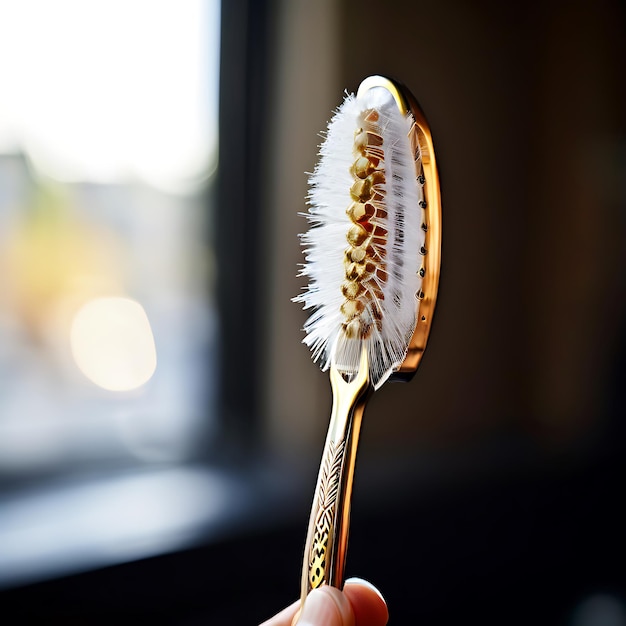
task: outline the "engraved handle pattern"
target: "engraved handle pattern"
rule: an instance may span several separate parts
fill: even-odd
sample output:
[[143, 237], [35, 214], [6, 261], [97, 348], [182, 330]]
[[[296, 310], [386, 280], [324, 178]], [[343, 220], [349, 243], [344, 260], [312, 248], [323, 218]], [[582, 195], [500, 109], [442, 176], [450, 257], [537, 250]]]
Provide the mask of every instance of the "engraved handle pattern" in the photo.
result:
[[340, 485], [341, 472], [343, 464], [345, 447], [345, 441], [341, 441], [337, 444], [331, 440], [328, 444], [325, 457], [321, 466], [317, 499], [317, 513], [314, 519], [314, 532], [310, 549], [308, 570], [310, 588], [314, 589], [328, 582], [326, 571], [329, 553], [329, 546], [332, 546], [337, 497]]

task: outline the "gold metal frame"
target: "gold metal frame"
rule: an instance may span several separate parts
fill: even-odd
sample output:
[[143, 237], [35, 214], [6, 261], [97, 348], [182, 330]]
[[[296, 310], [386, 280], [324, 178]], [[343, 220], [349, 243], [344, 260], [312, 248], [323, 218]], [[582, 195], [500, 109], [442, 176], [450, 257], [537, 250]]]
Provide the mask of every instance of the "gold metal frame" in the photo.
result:
[[[327, 584], [341, 588], [344, 582], [344, 570], [347, 548], [352, 488], [359, 434], [365, 406], [374, 389], [369, 380], [369, 367], [366, 349], [363, 348], [358, 374], [348, 381], [335, 366], [331, 364], [330, 377], [333, 394], [333, 406], [310, 518], [303, 563], [301, 590], [302, 603], [312, 588]], [[379, 76], [371, 76], [362, 82], [357, 93], [357, 98], [373, 87], [382, 87], [390, 92], [403, 115], [411, 114], [414, 122], [409, 132], [410, 143], [416, 157], [416, 177], [423, 176], [425, 205], [424, 209], [425, 248], [422, 252], [424, 273], [421, 291], [418, 295], [419, 313], [406, 358], [390, 379], [408, 380], [413, 376], [421, 360], [429, 335], [437, 297], [441, 256], [441, 205], [438, 174], [430, 129], [417, 102], [408, 90], [389, 79]]]
[[[357, 92], [357, 97], [363, 96], [368, 90], [381, 86], [391, 93], [402, 115], [410, 114], [414, 121], [409, 137], [414, 154], [421, 156], [421, 171], [416, 171], [417, 176], [423, 174], [425, 180], [424, 187], [426, 201], [425, 216], [425, 254], [423, 263], [425, 274], [422, 282], [421, 299], [416, 326], [405, 360], [397, 371], [391, 376], [390, 380], [410, 380], [416, 371], [423, 355], [429, 336], [438, 293], [441, 259], [441, 237], [442, 227], [440, 185], [431, 131], [425, 116], [416, 99], [405, 87], [382, 76], [370, 76], [361, 83]], [[416, 168], [420, 166], [416, 160]]]

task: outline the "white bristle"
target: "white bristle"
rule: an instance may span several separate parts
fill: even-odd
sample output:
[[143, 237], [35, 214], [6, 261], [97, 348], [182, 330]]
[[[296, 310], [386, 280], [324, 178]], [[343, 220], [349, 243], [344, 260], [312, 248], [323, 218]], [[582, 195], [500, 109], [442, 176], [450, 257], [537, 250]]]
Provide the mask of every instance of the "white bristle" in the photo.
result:
[[[302, 237], [306, 261], [301, 272], [310, 281], [304, 293], [294, 299], [313, 311], [305, 325], [305, 342], [311, 349], [314, 360], [325, 370], [333, 363], [344, 373], [357, 373], [363, 343], [367, 345], [370, 382], [377, 389], [404, 360], [415, 325], [418, 307], [417, 295], [423, 282], [419, 273], [422, 263], [421, 248], [424, 244], [424, 233], [421, 229], [423, 190], [416, 178], [416, 160], [410, 146], [408, 136], [413, 120], [402, 115], [389, 91], [379, 86], [367, 91], [363, 97], [347, 96], [329, 124], [326, 138], [320, 147], [320, 159], [309, 181], [310, 186], [308, 219], [311, 227]], [[351, 169], [359, 154], [355, 150], [355, 134], [364, 127], [364, 118], [373, 111], [376, 131], [382, 139], [383, 158], [378, 166], [385, 180], [377, 185], [378, 201], [368, 201], [367, 207], [378, 206], [377, 212], [366, 224], [367, 228], [380, 227], [387, 231], [382, 261], [379, 254], [372, 263], [379, 263], [379, 273], [359, 282], [359, 289], [366, 291], [357, 304], [348, 301], [348, 308], [362, 311], [355, 322], [362, 331], [358, 336], [346, 331], [347, 318], [345, 313], [346, 297], [341, 291], [347, 280], [344, 260], [349, 242], [346, 234], [355, 224], [346, 211], [354, 201], [350, 191], [357, 178]]]

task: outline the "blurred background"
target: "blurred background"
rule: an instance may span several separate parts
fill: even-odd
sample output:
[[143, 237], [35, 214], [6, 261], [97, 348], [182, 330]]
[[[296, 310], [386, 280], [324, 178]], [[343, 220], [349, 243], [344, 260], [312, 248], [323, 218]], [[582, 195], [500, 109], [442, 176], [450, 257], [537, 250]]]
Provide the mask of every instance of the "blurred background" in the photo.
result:
[[161, 624], [257, 624], [297, 597], [308, 513], [330, 410], [330, 386], [301, 343], [305, 313], [289, 301], [304, 285], [296, 278], [307, 172], [313, 169], [321, 133], [345, 90], [355, 91], [363, 77], [378, 73], [399, 79], [413, 91], [430, 122], [440, 167], [444, 221], [443, 262], [437, 313], [425, 358], [411, 384], [385, 386], [372, 398], [365, 418], [357, 469], [347, 573], [373, 580], [389, 601], [392, 624], [554, 624], [572, 626], [626, 626], [626, 587], [624, 538], [626, 286], [626, 13], [616, 0], [504, 4], [488, 0], [380, 3], [369, 0], [203, 0], [115, 1], [0, 1], [0, 607], [11, 623], [109, 624], [142, 621]]

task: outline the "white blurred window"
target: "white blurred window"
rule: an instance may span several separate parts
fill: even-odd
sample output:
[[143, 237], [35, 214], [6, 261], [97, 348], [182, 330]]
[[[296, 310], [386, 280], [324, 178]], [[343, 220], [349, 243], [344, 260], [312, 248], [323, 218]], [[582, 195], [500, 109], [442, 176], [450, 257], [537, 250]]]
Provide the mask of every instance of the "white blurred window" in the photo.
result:
[[207, 198], [217, 160], [219, 5], [218, 0], [24, 0], [0, 3], [0, 479], [71, 466], [125, 460], [132, 462], [185, 461], [210, 437], [212, 388], [211, 358], [215, 327], [211, 295], [212, 255], [207, 236], [210, 219]]

